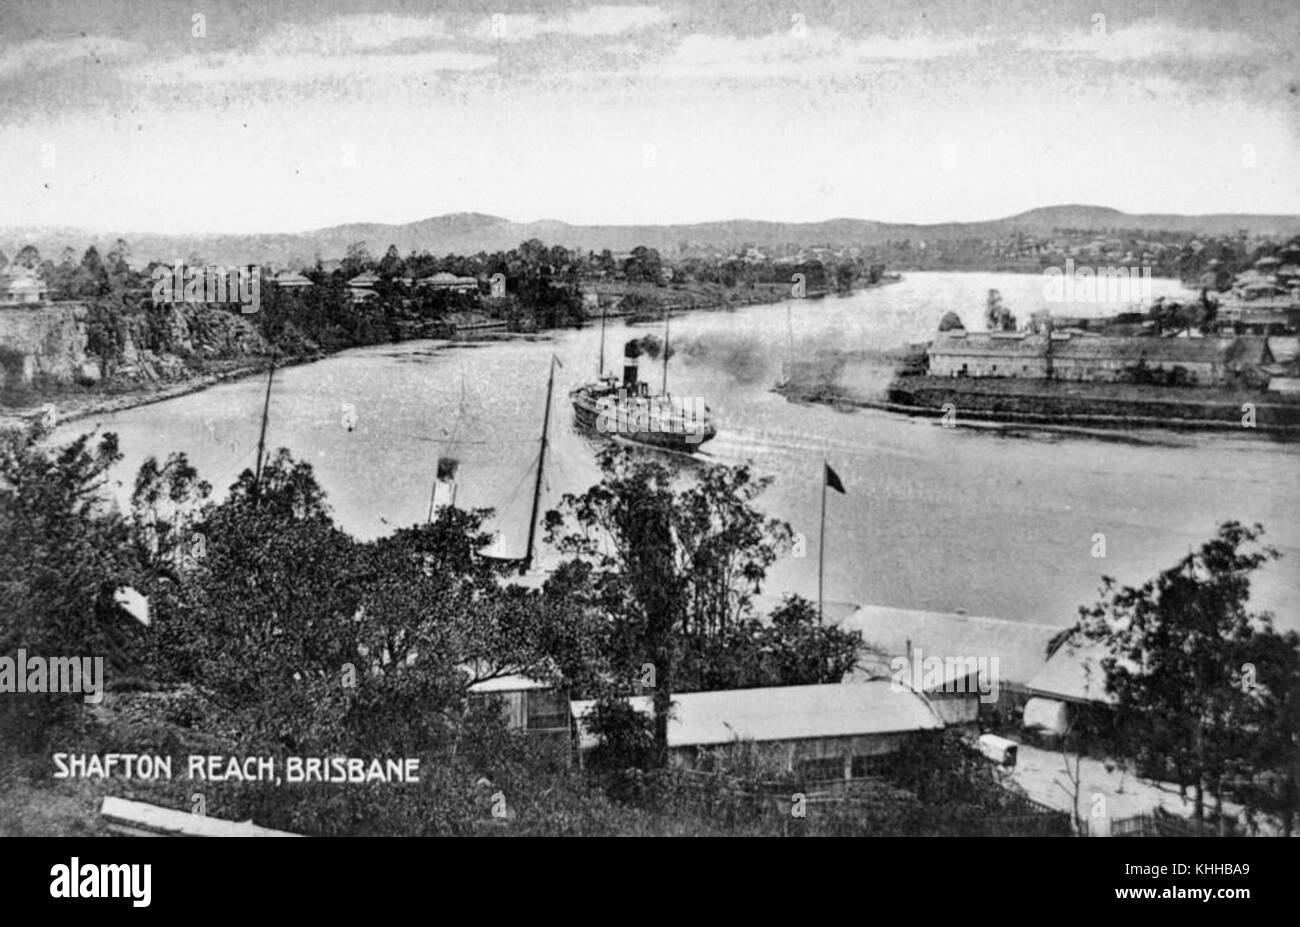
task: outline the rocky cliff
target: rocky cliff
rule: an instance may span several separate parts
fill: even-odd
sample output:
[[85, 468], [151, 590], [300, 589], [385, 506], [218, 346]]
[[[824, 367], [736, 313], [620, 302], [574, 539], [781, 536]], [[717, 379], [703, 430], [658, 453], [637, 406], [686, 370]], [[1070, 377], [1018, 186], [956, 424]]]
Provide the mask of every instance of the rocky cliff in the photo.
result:
[[212, 361], [236, 361], [266, 354], [269, 347], [249, 318], [221, 309], [199, 305], [179, 304], [134, 312], [80, 303], [62, 303], [31, 308], [0, 308], [0, 388], [39, 381], [58, 383], [137, 382], [181, 381], [206, 371]]
[[63, 382], [69, 382], [79, 379], [99, 379], [101, 364], [88, 351], [87, 307], [79, 303], [32, 308], [0, 308], [0, 387], [17, 383], [29, 383], [39, 375]]

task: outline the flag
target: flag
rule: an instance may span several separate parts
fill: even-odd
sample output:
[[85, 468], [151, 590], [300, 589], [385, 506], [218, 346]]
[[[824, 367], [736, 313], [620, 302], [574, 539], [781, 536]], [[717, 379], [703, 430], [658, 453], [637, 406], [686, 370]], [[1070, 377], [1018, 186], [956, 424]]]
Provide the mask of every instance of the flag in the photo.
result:
[[846, 494], [846, 491], [840, 479], [834, 470], [830, 467], [828, 463], [824, 463], [825, 472], [824, 477], [826, 486], [837, 491], [842, 494]]
[[458, 459], [446, 457], [439, 457], [437, 463], [437, 480], [449, 482], [455, 480], [459, 464]]

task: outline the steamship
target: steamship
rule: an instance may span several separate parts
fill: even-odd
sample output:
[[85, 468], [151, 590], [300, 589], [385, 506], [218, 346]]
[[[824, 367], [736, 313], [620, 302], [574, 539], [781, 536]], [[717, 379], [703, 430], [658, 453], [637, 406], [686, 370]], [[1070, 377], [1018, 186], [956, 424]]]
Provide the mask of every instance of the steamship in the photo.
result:
[[641, 351], [639, 341], [629, 341], [624, 348], [622, 380], [604, 374], [604, 329], [602, 324], [600, 375], [597, 380], [572, 390], [570, 396], [576, 424], [585, 431], [622, 438], [653, 446], [693, 453], [717, 434], [710, 410], [701, 400], [674, 397], [666, 391], [668, 347], [666, 330], [664, 349], [664, 381], [661, 393], [651, 394], [649, 385], [638, 377], [638, 361]]

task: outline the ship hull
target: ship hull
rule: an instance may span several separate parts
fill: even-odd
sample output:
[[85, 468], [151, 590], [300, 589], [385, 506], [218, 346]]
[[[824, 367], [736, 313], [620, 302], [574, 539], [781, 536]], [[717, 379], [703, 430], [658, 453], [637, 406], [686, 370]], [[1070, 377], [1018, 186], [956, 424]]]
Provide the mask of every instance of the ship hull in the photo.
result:
[[716, 435], [716, 427], [709, 421], [694, 423], [689, 427], [653, 412], [638, 414], [629, 409], [621, 410], [607, 391], [603, 394], [581, 386], [570, 394], [576, 427], [586, 432], [611, 438], [616, 437], [655, 447], [687, 452], [694, 452]]

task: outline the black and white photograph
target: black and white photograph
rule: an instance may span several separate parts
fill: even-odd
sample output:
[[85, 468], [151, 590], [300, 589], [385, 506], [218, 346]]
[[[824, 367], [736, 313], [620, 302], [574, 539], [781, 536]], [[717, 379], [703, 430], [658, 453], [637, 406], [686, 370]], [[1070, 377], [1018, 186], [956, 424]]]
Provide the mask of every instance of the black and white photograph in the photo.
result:
[[[966, 838], [1062, 838], [1285, 838], [1300, 828], [1300, 8], [1292, 0], [659, 2], [564, 0], [3, 0], [0, 30], [0, 836], [103, 839], [101, 859], [63, 857], [36, 894], [149, 906], [149, 873], [103, 868], [126, 837], [823, 837]], [[1233, 841], [1193, 855], [1132, 850], [1097, 878], [1096, 895], [1237, 904], [1251, 896]]]

